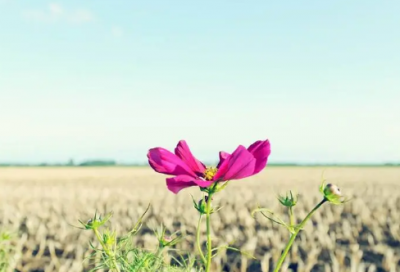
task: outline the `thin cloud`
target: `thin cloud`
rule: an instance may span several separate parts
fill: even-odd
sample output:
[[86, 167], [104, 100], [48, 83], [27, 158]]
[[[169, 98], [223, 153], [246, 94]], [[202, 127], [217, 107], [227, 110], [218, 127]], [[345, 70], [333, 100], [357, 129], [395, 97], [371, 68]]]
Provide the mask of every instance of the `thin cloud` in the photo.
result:
[[124, 33], [123, 29], [117, 26], [114, 26], [111, 31], [112, 31], [112, 34], [113, 36], [118, 38], [123, 36], [124, 34]]
[[46, 15], [43, 11], [39, 10], [26, 10], [22, 12], [22, 16], [26, 19], [33, 21], [46, 21]]
[[55, 3], [50, 3], [47, 8], [39, 9], [34, 9], [26, 10], [22, 11], [22, 17], [30, 21], [43, 22], [49, 23], [58, 22], [62, 21], [70, 23], [78, 23], [76, 24], [92, 22], [95, 18], [92, 12], [88, 10], [84, 9], [68, 10], [64, 8], [60, 5]]
[[49, 4], [49, 11], [51, 16], [61, 16], [64, 10], [63, 9], [59, 4], [58, 4], [53, 3]]
[[94, 21], [94, 16], [90, 11], [82, 9], [78, 9], [80, 10], [76, 10], [74, 13], [73, 12], [69, 18], [69, 21], [75, 23], [85, 23]]

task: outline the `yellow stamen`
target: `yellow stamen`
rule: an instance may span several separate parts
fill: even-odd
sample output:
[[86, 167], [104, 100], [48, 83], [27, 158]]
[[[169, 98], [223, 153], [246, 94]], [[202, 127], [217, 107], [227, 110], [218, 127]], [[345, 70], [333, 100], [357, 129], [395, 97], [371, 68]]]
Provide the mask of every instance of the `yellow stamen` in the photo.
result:
[[210, 167], [206, 168], [206, 169], [204, 173], [204, 178], [209, 181], [212, 180], [218, 169], [215, 167]]

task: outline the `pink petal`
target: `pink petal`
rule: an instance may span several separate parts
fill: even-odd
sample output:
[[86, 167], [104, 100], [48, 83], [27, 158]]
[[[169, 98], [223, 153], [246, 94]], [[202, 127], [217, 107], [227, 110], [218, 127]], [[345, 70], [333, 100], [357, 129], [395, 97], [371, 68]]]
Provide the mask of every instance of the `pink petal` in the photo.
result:
[[154, 148], [150, 149], [147, 155], [150, 166], [157, 172], [172, 175], [186, 175], [194, 177], [198, 176], [192, 171], [188, 165], [177, 156], [171, 152], [163, 148]]
[[169, 190], [176, 194], [181, 190], [192, 186], [196, 186], [198, 185], [194, 182], [195, 178], [185, 175], [179, 175], [179, 176], [168, 178], [166, 179], [166, 183]]
[[240, 145], [228, 158], [224, 160], [224, 161], [219, 168], [214, 178], [215, 181], [219, 180], [224, 181], [236, 179], [241, 179], [253, 175], [255, 167], [256, 161], [254, 157], [244, 146]]
[[268, 158], [271, 152], [271, 149], [269, 140], [264, 140], [266, 141], [257, 141], [251, 145], [249, 146], [248, 151], [253, 154], [253, 155], [256, 160], [254, 174], [258, 173], [265, 168], [266, 164], [267, 164]]
[[199, 175], [203, 174], [205, 172], [206, 168], [201, 162], [194, 157], [189, 148], [186, 142], [187, 141], [181, 140], [175, 149], [175, 153], [182, 161], [186, 163], [186, 165], [190, 167], [191, 170]]
[[221, 152], [220, 150], [219, 155], [220, 160], [217, 166], [218, 169], [221, 165], [230, 155], [229, 153], [222, 151]]

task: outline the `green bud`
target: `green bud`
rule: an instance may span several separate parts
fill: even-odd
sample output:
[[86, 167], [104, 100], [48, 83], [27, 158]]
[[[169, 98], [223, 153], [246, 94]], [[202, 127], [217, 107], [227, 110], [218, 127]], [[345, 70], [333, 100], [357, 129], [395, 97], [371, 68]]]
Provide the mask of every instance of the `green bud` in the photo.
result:
[[202, 198], [200, 201], [196, 201], [193, 197], [192, 195], [193, 204], [195, 209], [199, 211], [200, 214], [206, 214], [206, 209], [207, 207], [205, 203]]
[[293, 207], [297, 204], [298, 198], [297, 194], [296, 196], [295, 194], [294, 197], [292, 191], [289, 191], [289, 195], [287, 192], [286, 196], [278, 196], [278, 199], [280, 203], [284, 206], [289, 207]]
[[[198, 201], [194, 200], [193, 195], [192, 197], [194, 208], [199, 211], [200, 214], [207, 214], [208, 210], [207, 211], [208, 201], [213, 201], [208, 199], [210, 198], [206, 195], [206, 196]], [[222, 206], [220, 206], [212, 207], [210, 204], [210, 209], [209, 213], [211, 214], [217, 212], [222, 209]]]
[[333, 184], [327, 184], [324, 189], [324, 194], [327, 195], [331, 195], [340, 196], [338, 197], [342, 196], [342, 194], [339, 187]]
[[112, 232], [108, 230], [103, 234], [103, 240], [104, 244], [108, 245], [106, 246], [111, 246], [115, 244], [116, 242], [116, 233], [114, 232]]
[[[204, 198], [196, 202], [192, 196], [193, 203], [196, 210], [197, 210], [202, 214], [206, 214], [207, 212], [207, 208], [208, 196], [204, 196]], [[211, 212], [212, 214], [212, 210], [211, 208]]]
[[330, 183], [326, 185], [323, 183], [322, 184], [320, 187], [320, 191], [323, 195], [325, 200], [326, 200], [333, 204], [337, 205], [344, 204], [344, 203], [349, 201], [349, 199], [344, 199], [344, 198], [340, 189], [337, 185], [333, 184], [330, 184]]
[[175, 245], [179, 243], [183, 238], [181, 235], [178, 235], [179, 232], [176, 232], [170, 235], [166, 235], [166, 228], [162, 225], [159, 229], [155, 231], [155, 234], [159, 242], [159, 247], [161, 248], [170, 247]]
[[93, 218], [91, 218], [85, 223], [79, 220], [84, 229], [89, 230], [96, 229], [102, 226], [107, 223], [112, 216], [112, 213], [109, 213], [105, 215], [104, 219], [99, 215], [96, 213]]
[[161, 238], [160, 244], [163, 247], [170, 247], [175, 245], [179, 243], [183, 238], [184, 237], [180, 236], [177, 235], [173, 237], [171, 236], [164, 236], [162, 240]]

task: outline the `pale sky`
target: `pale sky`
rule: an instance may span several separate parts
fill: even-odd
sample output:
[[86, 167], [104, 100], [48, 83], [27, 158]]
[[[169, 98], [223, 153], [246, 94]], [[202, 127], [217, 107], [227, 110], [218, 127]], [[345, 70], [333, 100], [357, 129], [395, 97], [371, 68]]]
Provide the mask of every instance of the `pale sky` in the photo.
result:
[[205, 161], [217, 160], [219, 150], [232, 151], [240, 144], [247, 145], [259, 139], [271, 139], [271, 162], [381, 162], [400, 161], [400, 1], [369, 0], [339, 1], [207, 1], [44, 1], [0, 0], [0, 162], [63, 162], [71, 158], [77, 161], [88, 159], [113, 159], [123, 162], [145, 162], [147, 149], [158, 145], [172, 150], [180, 139], [186, 139], [196, 157]]

